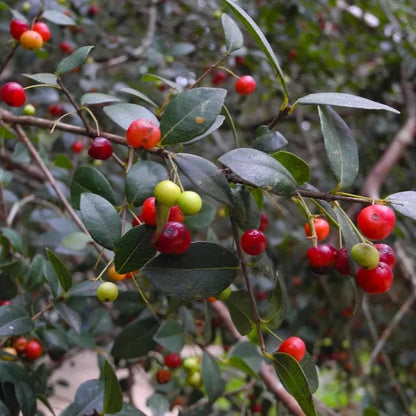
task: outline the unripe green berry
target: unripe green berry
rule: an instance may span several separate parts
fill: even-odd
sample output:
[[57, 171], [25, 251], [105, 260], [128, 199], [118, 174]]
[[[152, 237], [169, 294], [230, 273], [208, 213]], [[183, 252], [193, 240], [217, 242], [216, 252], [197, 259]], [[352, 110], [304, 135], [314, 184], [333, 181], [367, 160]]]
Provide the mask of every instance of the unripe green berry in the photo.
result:
[[190, 374], [189, 374], [186, 380], [189, 385], [196, 388], [200, 388], [202, 385], [202, 376], [200, 372], [198, 371], [195, 372]]
[[34, 115], [36, 111], [36, 108], [31, 104], [26, 104], [23, 109], [23, 113], [26, 115]]
[[184, 359], [182, 363], [183, 369], [188, 373], [192, 373], [200, 370], [200, 365], [199, 361], [197, 357], [188, 357]]
[[177, 204], [178, 197], [180, 196], [181, 190], [179, 186], [173, 182], [169, 180], [163, 180], [156, 185], [154, 189], [154, 194], [156, 201], [163, 205], [167, 207], [171, 207]]
[[231, 295], [232, 291], [230, 287], [228, 287], [219, 294], [217, 298], [218, 298], [218, 300], [224, 301], [228, 299]]
[[379, 253], [377, 249], [374, 245], [366, 243], [358, 243], [353, 246], [351, 250], [351, 256], [354, 261], [359, 265], [367, 269], [373, 269], [378, 265], [379, 261]]
[[177, 202], [178, 205], [183, 214], [188, 215], [192, 215], [196, 214], [201, 210], [202, 206], [202, 201], [198, 193], [191, 191], [185, 191], [179, 195]]
[[104, 302], [112, 302], [117, 299], [118, 295], [118, 286], [111, 282], [102, 282], [98, 287], [96, 291], [97, 298], [101, 301]]

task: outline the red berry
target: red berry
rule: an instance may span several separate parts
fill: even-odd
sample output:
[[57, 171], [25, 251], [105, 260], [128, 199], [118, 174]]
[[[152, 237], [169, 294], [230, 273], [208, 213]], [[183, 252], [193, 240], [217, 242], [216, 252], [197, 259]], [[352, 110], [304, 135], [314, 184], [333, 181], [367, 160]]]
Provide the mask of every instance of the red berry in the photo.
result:
[[165, 384], [169, 382], [171, 378], [172, 374], [170, 370], [166, 369], [159, 369], [156, 373], [156, 379], [159, 384]]
[[152, 226], [156, 226], [156, 214], [155, 197], [148, 197], [143, 203], [142, 207], [142, 211], [140, 215], [142, 220], [148, 225]]
[[52, 104], [48, 106], [48, 111], [51, 116], [58, 117], [62, 115], [63, 113], [63, 109], [62, 105], [58, 104]]
[[356, 275], [356, 280], [359, 287], [365, 292], [369, 294], [379, 294], [384, 293], [388, 291], [392, 285], [393, 281], [393, 273], [391, 268], [387, 264], [380, 262], [376, 268], [370, 269], [360, 268]]
[[144, 220], [141, 214], [139, 214], [138, 216], [137, 214], [137, 219], [135, 218], [132, 219], [132, 225], [134, 226], [138, 226], [142, 224], [143, 222], [144, 224]]
[[183, 223], [184, 221], [184, 216], [178, 205], [175, 205], [171, 207], [169, 211], [168, 221], [180, 222]]
[[28, 340], [24, 337], [18, 337], [13, 340], [13, 348], [15, 348], [18, 353], [21, 354], [25, 353], [28, 344]]
[[25, 351], [25, 357], [28, 359], [32, 360], [36, 359], [41, 355], [42, 351], [42, 346], [39, 342], [39, 341], [35, 339], [32, 339], [28, 341]]
[[306, 347], [304, 342], [301, 338], [294, 336], [288, 338], [284, 341], [282, 343], [278, 348], [278, 352], [286, 353], [290, 355], [294, 358], [299, 362], [302, 360], [306, 352]]
[[243, 234], [240, 241], [242, 249], [249, 255], [257, 255], [265, 251], [267, 244], [267, 240], [265, 236], [262, 231], [255, 229], [250, 229]]
[[298, 55], [298, 51], [295, 49], [290, 49], [288, 53], [289, 59], [296, 59]]
[[374, 204], [366, 207], [361, 210], [357, 218], [357, 225], [365, 237], [371, 240], [381, 240], [389, 236], [394, 229], [395, 221], [395, 213], [390, 207], [378, 204]]
[[62, 41], [59, 46], [60, 46], [61, 52], [65, 54], [72, 54], [74, 51], [74, 49], [70, 43], [66, 41]]
[[96, 159], [105, 160], [111, 157], [113, 150], [112, 143], [107, 139], [103, 137], [96, 137], [92, 142], [89, 147], [88, 149], [88, 153], [92, 158]]
[[19, 40], [21, 35], [26, 31], [29, 30], [29, 26], [27, 22], [23, 20], [17, 19], [12, 19], [10, 23], [10, 33], [14, 39]]
[[44, 42], [45, 42], [49, 41], [51, 37], [51, 33], [49, 28], [47, 24], [43, 22], [36, 22], [33, 26], [33, 28], [32, 29], [40, 34]]
[[344, 275], [342, 276], [347, 276], [351, 275], [351, 271], [349, 262], [348, 251], [346, 248], [342, 248], [338, 250], [337, 255], [335, 266], [335, 268], [339, 274]]
[[9, 300], [0, 300], [0, 306], [7, 306], [12, 304], [13, 303]]
[[236, 56], [235, 59], [235, 65], [237, 66], [241, 66], [245, 64], [245, 57], [243, 56]]
[[100, 13], [100, 9], [99, 6], [95, 5], [91, 5], [88, 9], [87, 13], [88, 17], [92, 18], [99, 14]]
[[259, 230], [261, 231], [265, 231], [267, 229], [268, 225], [268, 218], [266, 213], [262, 212], [260, 214], [260, 221]]
[[158, 238], [154, 243], [155, 248], [161, 253], [178, 255], [183, 253], [189, 248], [191, 241], [191, 235], [187, 227], [183, 224], [179, 222], [167, 222]]
[[263, 408], [261, 403], [256, 403], [252, 404], [250, 408], [251, 412], [251, 413], [255, 414], [256, 413], [262, 413]]
[[83, 141], [79, 140], [77, 140], [72, 143], [71, 147], [74, 153], [81, 153], [84, 147]]
[[218, 70], [218, 72], [217, 70], [212, 78], [211, 83], [213, 85], [218, 85], [222, 83], [226, 80], [227, 76], [227, 73], [224, 71]]
[[251, 76], [250, 75], [246, 75], [241, 77], [236, 81], [235, 85], [235, 89], [238, 94], [244, 95], [248, 95], [254, 92], [256, 88], [256, 83], [255, 79]]
[[127, 141], [132, 147], [137, 148], [141, 147], [146, 149], [150, 149], [156, 146], [159, 141], [161, 136], [161, 132], [159, 128], [156, 123], [151, 120], [147, 119], [137, 119], [132, 122], [129, 127], [126, 133], [126, 137]]
[[387, 264], [392, 270], [394, 267], [396, 262], [396, 258], [395, 254], [393, 250], [389, 245], [383, 243], [379, 243], [374, 245], [375, 248], [379, 251], [380, 257], [379, 261], [384, 263]]
[[[318, 241], [322, 241], [323, 240], [329, 235], [330, 229], [329, 223], [324, 219], [318, 217], [314, 217], [313, 222], [313, 224], [315, 229], [315, 233]], [[312, 234], [310, 228], [309, 223], [305, 223], [304, 228], [304, 229], [306, 236], [311, 237]]]
[[337, 257], [337, 250], [332, 246], [328, 244], [321, 244], [314, 247], [310, 247], [308, 250], [307, 255], [309, 263], [313, 271], [318, 274], [326, 274], [335, 268], [336, 261]]
[[22, 106], [25, 102], [26, 96], [25, 92], [23, 88], [19, 83], [13, 82], [9, 82], [4, 84], [0, 90], [0, 96], [3, 101], [7, 104], [13, 107], [18, 107]]
[[180, 355], [176, 353], [171, 353], [167, 355], [166, 354], [164, 361], [165, 365], [170, 368], [177, 368], [181, 366], [182, 361]]

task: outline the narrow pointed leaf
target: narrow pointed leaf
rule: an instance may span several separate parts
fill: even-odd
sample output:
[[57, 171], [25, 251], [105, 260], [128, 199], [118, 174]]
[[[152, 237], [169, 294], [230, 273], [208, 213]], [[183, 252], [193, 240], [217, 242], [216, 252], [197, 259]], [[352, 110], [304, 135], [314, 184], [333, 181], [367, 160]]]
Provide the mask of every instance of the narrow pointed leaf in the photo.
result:
[[66, 292], [72, 285], [72, 276], [70, 272], [67, 268], [65, 264], [59, 257], [58, 255], [51, 250], [46, 248], [47, 256], [53, 267], [60, 281], [62, 287]]
[[159, 125], [159, 122], [155, 115], [146, 108], [142, 106], [136, 104], [128, 103], [117, 103], [119, 104], [114, 104], [104, 107], [104, 111], [109, 118], [125, 130], [127, 130], [132, 122], [137, 119], [148, 119]]
[[383, 110], [390, 111], [396, 113], [401, 113], [399, 111], [391, 107], [368, 99], [350, 94], [342, 93], [337, 93], [329, 92], [327, 93], [320, 93], [310, 94], [301, 98], [297, 100], [295, 104], [306, 104], [325, 105], [347, 107], [366, 109], [373, 110]]
[[13, 305], [6, 305], [0, 307], [0, 336], [12, 336], [24, 334], [29, 332], [35, 327], [30, 317], [24, 309], [19, 306]]
[[309, 386], [309, 389], [312, 394], [315, 393], [319, 386], [319, 381], [316, 366], [314, 361], [311, 355], [310, 355], [307, 350], [304, 357], [301, 361], [300, 364], [305, 375]]
[[53, 304], [55, 309], [64, 321], [79, 335], [81, 331], [82, 320], [80, 315], [63, 302], [60, 301]]
[[253, 196], [247, 187], [239, 185], [235, 186], [237, 187], [231, 189], [233, 196], [233, 203], [230, 207], [230, 215], [236, 223], [241, 230], [246, 231], [250, 229], [257, 229], [260, 224], [260, 211], [256, 202]]
[[149, 261], [144, 268], [143, 272], [150, 282], [157, 290], [166, 295], [184, 299], [202, 299], [217, 295], [230, 285], [236, 276], [239, 265], [238, 259], [234, 253], [217, 244], [205, 242], [194, 242], [184, 254], [180, 255], [170, 255], [162, 254]]
[[226, 47], [227, 49], [227, 53], [231, 53], [243, 47], [244, 43], [243, 36], [238, 26], [230, 16], [225, 13], [223, 13], [221, 17], [223, 29], [224, 30]]
[[358, 158], [358, 149], [354, 138], [348, 126], [343, 120], [332, 108], [327, 106], [323, 107], [318, 106], [318, 110], [319, 114], [326, 152], [329, 162], [331, 170], [335, 178], [338, 182], [339, 187], [343, 188], [347, 188], [352, 185], [358, 172], [359, 163]]
[[160, 81], [167, 85], [168, 85], [173, 89], [178, 91], [179, 92], [183, 90], [183, 87], [179, 84], [166, 78], [162, 77], [158, 75], [146, 73], [147, 74], [142, 75], [142, 76], [141, 80], [145, 82], [160, 82]]
[[59, 62], [56, 69], [56, 73], [60, 75], [71, 71], [77, 68], [83, 64], [91, 51], [95, 46], [83, 46], [74, 51], [73, 53]]
[[123, 396], [120, 384], [112, 366], [106, 359], [105, 359], [103, 369], [104, 396], [103, 409], [103, 413], [110, 414], [118, 413], [122, 409], [123, 403]]
[[122, 88], [120, 91], [137, 97], [150, 104], [156, 108], [159, 106], [152, 100], [144, 94], [137, 90], [132, 88]]
[[404, 191], [389, 195], [386, 199], [391, 203], [393, 209], [403, 215], [411, 219], [416, 220], [416, 191]]
[[112, 250], [121, 237], [121, 221], [119, 216], [113, 205], [103, 198], [101, 196], [90, 193], [83, 193], [81, 196], [80, 206], [82, 219], [92, 238], [99, 244], [108, 249]]
[[43, 19], [48, 20], [53, 23], [58, 25], [69, 26], [75, 26], [76, 24], [74, 20], [65, 14], [59, 11], [48, 9], [50, 10], [47, 10], [43, 11], [42, 16]]
[[225, 302], [230, 312], [231, 317], [234, 324], [241, 335], [245, 335], [250, 332], [254, 324], [254, 318], [252, 312], [251, 303], [250, 298], [248, 292], [243, 290], [233, 291], [230, 296]]
[[225, 382], [221, 375], [219, 367], [217, 363], [212, 356], [205, 352], [204, 352], [202, 357], [201, 366], [201, 371], [203, 384], [206, 392], [210, 401], [213, 402], [223, 394], [225, 389]]
[[271, 294], [269, 306], [267, 310], [266, 317], [264, 318], [268, 323], [270, 328], [278, 328], [282, 323], [285, 317], [286, 313], [286, 291], [284, 286], [278, 275], [276, 277], [276, 281], [275, 286]]
[[304, 183], [310, 181], [311, 175], [310, 169], [308, 164], [302, 159], [298, 156], [290, 152], [282, 151], [278, 151], [272, 155], [275, 159], [281, 163], [291, 174], [296, 181], [299, 186]]
[[30, 385], [24, 381], [18, 380], [14, 385], [15, 392], [16, 398], [20, 406], [20, 410], [23, 416], [36, 416], [36, 398], [34, 389]]
[[81, 96], [81, 105], [90, 105], [101, 104], [110, 102], [121, 101], [119, 98], [113, 96], [108, 94], [98, 93], [86, 93]]
[[42, 84], [57, 85], [57, 78], [55, 74], [49, 73], [38, 73], [36, 74], [21, 74], [24, 76], [37, 82]]

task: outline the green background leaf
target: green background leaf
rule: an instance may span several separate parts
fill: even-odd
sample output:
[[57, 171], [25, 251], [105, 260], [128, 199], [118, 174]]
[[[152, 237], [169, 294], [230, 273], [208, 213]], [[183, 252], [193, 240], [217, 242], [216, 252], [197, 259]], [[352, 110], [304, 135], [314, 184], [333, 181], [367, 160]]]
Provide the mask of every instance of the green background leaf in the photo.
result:
[[173, 353], [179, 353], [185, 345], [185, 335], [183, 326], [179, 322], [168, 320], [162, 323], [154, 337], [154, 340], [163, 347], [169, 351]]
[[238, 26], [230, 16], [225, 13], [222, 13], [221, 18], [222, 24], [225, 36], [225, 41], [228, 54], [239, 49], [244, 46], [244, 41], [243, 36]]
[[204, 352], [202, 357], [201, 366], [201, 372], [203, 384], [206, 392], [210, 401], [213, 402], [222, 395], [225, 389], [225, 382], [221, 375], [220, 369], [217, 363], [211, 355], [205, 352]]
[[74, 51], [73, 53], [59, 62], [56, 69], [56, 73], [59, 75], [69, 72], [81, 66], [85, 61], [87, 57], [91, 51], [95, 46], [83, 46]]
[[12, 336], [21, 335], [29, 332], [33, 329], [34, 325], [30, 317], [27, 313], [22, 307], [15, 305], [5, 305], [0, 307], [0, 336]]
[[111, 364], [105, 359], [103, 367], [103, 372], [104, 394], [103, 409], [103, 413], [108, 413], [113, 414], [118, 412], [122, 409], [123, 403], [123, 395], [120, 384], [113, 368]]

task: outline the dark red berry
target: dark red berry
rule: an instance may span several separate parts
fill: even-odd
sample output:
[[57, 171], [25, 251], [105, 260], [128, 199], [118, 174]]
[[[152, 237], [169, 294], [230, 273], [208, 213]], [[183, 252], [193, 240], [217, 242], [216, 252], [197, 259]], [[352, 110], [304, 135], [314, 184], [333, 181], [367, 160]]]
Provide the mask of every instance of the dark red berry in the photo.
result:
[[36, 359], [41, 355], [42, 351], [42, 346], [39, 341], [35, 339], [32, 339], [28, 341], [25, 351], [25, 357], [28, 359], [32, 360]]
[[336, 261], [337, 257], [337, 250], [332, 246], [328, 244], [321, 244], [314, 247], [310, 247], [308, 250], [307, 255], [309, 263], [313, 271], [318, 274], [326, 274], [335, 268]]
[[301, 338], [294, 336], [288, 338], [284, 341], [282, 343], [278, 348], [278, 352], [286, 353], [290, 355], [298, 361], [298, 362], [302, 360], [306, 352], [306, 347], [304, 342]]
[[187, 227], [183, 224], [179, 222], [167, 222], [158, 238], [154, 243], [155, 248], [162, 253], [169, 254], [178, 255], [183, 253], [189, 248], [191, 241], [191, 235]]
[[377, 250], [379, 251], [380, 257], [379, 261], [384, 263], [387, 264], [392, 270], [394, 267], [396, 262], [396, 258], [395, 254], [393, 250], [389, 245], [383, 243], [379, 243], [374, 245]]
[[72, 143], [71, 147], [74, 153], [81, 153], [84, 147], [83, 141], [79, 140], [77, 140]]
[[88, 149], [88, 153], [92, 158], [96, 159], [105, 160], [111, 157], [113, 150], [112, 143], [107, 139], [103, 137], [96, 137], [91, 143]]
[[238, 94], [243, 95], [248, 95], [254, 92], [256, 88], [256, 83], [255, 79], [251, 76], [250, 75], [246, 75], [241, 77], [236, 81], [235, 85], [235, 89]]
[[338, 250], [337, 255], [335, 267], [338, 273], [344, 276], [348, 276], [351, 275], [351, 270], [349, 262], [348, 250], [346, 248], [342, 248]]
[[26, 96], [25, 92], [23, 88], [19, 83], [13, 82], [9, 82], [4, 84], [0, 90], [0, 96], [3, 101], [7, 104], [13, 107], [18, 107], [22, 106], [25, 102]]
[[51, 104], [50, 106], [49, 104], [48, 110], [49, 114], [54, 117], [60, 117], [63, 113], [63, 109], [62, 105], [58, 104]]
[[389, 206], [377, 204], [365, 207], [361, 210], [357, 218], [357, 225], [365, 237], [371, 240], [381, 240], [389, 236], [393, 230], [395, 225], [395, 213]]
[[74, 49], [70, 43], [66, 41], [62, 41], [59, 46], [60, 46], [61, 52], [65, 54], [72, 54], [74, 51]]
[[258, 413], [262, 413], [263, 408], [261, 403], [255, 403], [251, 405], [250, 409], [252, 414]]
[[359, 287], [365, 292], [369, 294], [379, 294], [384, 293], [388, 291], [392, 285], [393, 281], [393, 273], [391, 268], [387, 264], [380, 262], [376, 268], [370, 269], [360, 268], [356, 275], [356, 280]]
[[227, 73], [224, 71], [219, 70], [214, 73], [214, 74], [211, 81], [212, 85], [218, 85], [222, 83], [226, 80], [227, 76]]
[[236, 56], [235, 59], [235, 65], [237, 66], [241, 66], [245, 64], [245, 57], [243, 56]]
[[268, 222], [268, 217], [266, 213], [262, 212], [260, 214], [260, 221], [259, 230], [261, 231], [265, 231], [267, 229], [269, 221]]
[[88, 17], [92, 18], [99, 14], [100, 13], [100, 9], [99, 6], [95, 5], [91, 5], [88, 9], [87, 13]]
[[248, 254], [252, 255], [256, 255], [260, 254], [265, 251], [267, 244], [267, 240], [265, 236], [262, 231], [255, 229], [250, 229], [243, 234], [240, 241], [242, 249]]
[[164, 359], [164, 362], [167, 367], [172, 368], [177, 368], [181, 366], [182, 361], [180, 355], [176, 353], [171, 353], [167, 355], [166, 355]]
[[170, 370], [168, 369], [159, 369], [156, 373], [156, 379], [159, 384], [165, 384], [169, 382], [171, 378], [172, 374]]
[[10, 23], [10, 33], [14, 39], [19, 40], [21, 35], [26, 31], [29, 30], [29, 26], [27, 22], [23, 20], [17, 19], [12, 19]]

